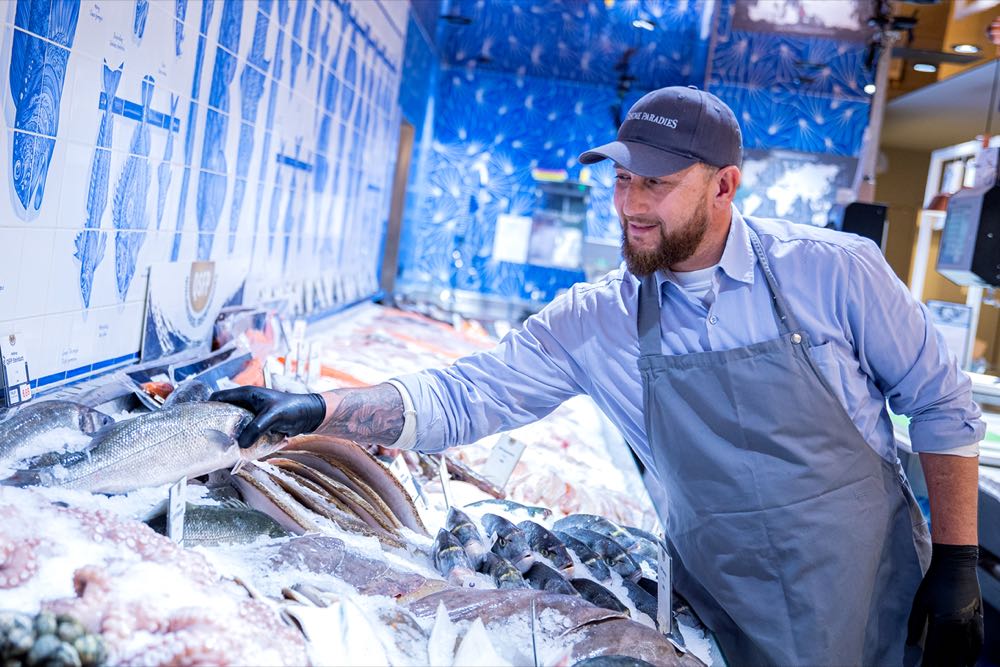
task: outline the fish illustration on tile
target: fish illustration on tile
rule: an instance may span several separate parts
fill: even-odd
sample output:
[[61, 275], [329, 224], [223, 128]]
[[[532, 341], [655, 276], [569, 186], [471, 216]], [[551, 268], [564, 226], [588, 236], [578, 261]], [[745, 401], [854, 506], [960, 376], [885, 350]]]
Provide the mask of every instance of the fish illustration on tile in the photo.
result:
[[129, 152], [116, 186], [112, 208], [112, 218], [115, 229], [115, 257], [117, 288], [120, 302], [124, 302], [135, 272], [138, 254], [145, 238], [145, 231], [148, 227], [147, 198], [151, 180], [151, 171], [149, 163], [150, 137], [147, 119], [154, 90], [154, 79], [148, 75], [143, 78], [141, 92], [142, 118], [133, 132]]
[[310, 78], [315, 62], [315, 54], [319, 32], [320, 15], [319, 8], [316, 4], [313, 4], [310, 19], [309, 33], [307, 45], [307, 68]]
[[[258, 181], [262, 184], [266, 181], [267, 168], [272, 158], [270, 150], [278, 90], [278, 82], [281, 78], [283, 67], [283, 60], [284, 28], [287, 24], [289, 16], [288, 0], [277, 0], [279, 23], [280, 28], [277, 33], [275, 54], [272, 60], [272, 72], [267, 109], [265, 119], [265, 130]], [[264, 187], [257, 187], [252, 253], [255, 253], [258, 235]], [[268, 252], [273, 251], [274, 230], [272, 217], [269, 222], [270, 228]], [[278, 186], [278, 176], [276, 172], [276, 191]]]
[[[297, 199], [298, 185], [297, 187], [298, 173], [298, 169], [293, 167], [292, 175], [289, 187], [289, 193], [285, 215], [284, 230], [284, 247], [282, 263], [282, 268], [283, 272], [287, 270], [289, 252], [292, 235], [295, 231], [297, 220], [295, 213], [295, 204]], [[296, 141], [295, 158], [298, 162], [302, 141], [300, 137]]]
[[[317, 139], [313, 188], [314, 192], [320, 193], [325, 190], [329, 168], [329, 147], [332, 131], [331, 127], [339, 124], [335, 115], [339, 89], [339, 82], [336, 76], [337, 66], [345, 35], [351, 31], [351, 26], [343, 25], [339, 31], [338, 41], [332, 54], [330, 63], [319, 78], [321, 86], [325, 81], [325, 93], [317, 92], [317, 113], [322, 114], [319, 124]], [[332, 16], [328, 24], [328, 29], [333, 20]], [[324, 48], [324, 61], [325, 57], [326, 48]]]
[[112, 108], [123, 71], [123, 64], [113, 71], [105, 61], [103, 65], [101, 102], [104, 108], [98, 132], [91, 166], [87, 202], [87, 218], [84, 224], [84, 231], [78, 233], [75, 239], [76, 250], [74, 256], [80, 263], [80, 283], [81, 295], [85, 308], [89, 308], [93, 284], [94, 274], [98, 265], [103, 261], [107, 238], [107, 234], [101, 230], [103, 216], [107, 205], [114, 121]]
[[166, 123], [167, 137], [164, 154], [157, 171], [158, 183], [158, 192], [156, 222], [156, 230], [160, 229], [165, 208], [166, 198], [172, 175], [172, 170], [170, 162], [172, 157], [174, 137], [173, 124], [179, 99], [176, 95], [170, 94], [170, 116]]
[[[228, 251], [232, 254], [235, 244], [236, 234], [240, 221], [247, 180], [254, 144], [254, 131], [257, 121], [260, 101], [263, 95], [267, 69], [269, 64], [264, 56], [269, 20], [268, 14], [262, 10], [257, 13], [252, 45], [240, 78], [241, 102], [241, 122], [233, 197], [231, 205]], [[267, 2], [268, 10], [271, 3]]]
[[137, 40], [141, 40], [143, 37], [149, 10], [149, 0], [135, 0], [135, 10], [133, 24], [133, 32]]
[[188, 0], [175, 0], [175, 55], [180, 56], [182, 52], [181, 45], [184, 38], [184, 23], [188, 4]]
[[18, 0], [15, 12], [15, 28], [13, 38], [8, 81], [15, 111], [13, 127], [14, 131], [10, 173], [14, 190], [25, 212], [32, 208], [37, 211], [42, 205], [47, 177], [58, 131], [61, 101], [67, 65], [79, 17], [80, 0], [62, 0], [53, 4], [46, 0]]
[[306, 3], [301, 1], [296, 4], [295, 18], [294, 17], [290, 47], [290, 77], [288, 83], [290, 95], [295, 85], [297, 72], [302, 57], [302, 47], [300, 41], [302, 37], [302, 29], [305, 16]]
[[197, 256], [199, 260], [210, 260], [215, 233], [221, 214], [226, 193], [228, 169], [225, 154], [225, 144], [229, 121], [230, 98], [229, 89], [237, 68], [237, 59], [234, 54], [238, 52], [243, 8], [242, 0], [224, 0], [219, 31], [219, 44], [217, 48], [209, 96], [197, 194], [197, 207], [196, 214], [199, 232]]
[[207, 30], [212, 18], [214, 4], [214, 0], [202, 0], [202, 8], [199, 33], [197, 41], [194, 72], [185, 138], [184, 157], [184, 171], [182, 177], [179, 198], [178, 215], [171, 255], [171, 261], [177, 261], [179, 257], [182, 234], [186, 212], [187, 195], [189, 186], [193, 157], [199, 93], [201, 85], [201, 78], [204, 56]]
[[[280, 160], [276, 168], [274, 185], [270, 203], [268, 219], [268, 254], [273, 254], [276, 229], [279, 216], [279, 207], [282, 190], [281, 179], [282, 181], [282, 170]], [[282, 153], [284, 148], [282, 145]]]

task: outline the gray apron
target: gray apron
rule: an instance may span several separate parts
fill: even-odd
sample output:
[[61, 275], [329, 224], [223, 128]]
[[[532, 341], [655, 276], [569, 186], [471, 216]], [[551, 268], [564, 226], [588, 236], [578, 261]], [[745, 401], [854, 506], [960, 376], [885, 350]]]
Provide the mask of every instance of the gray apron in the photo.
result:
[[900, 467], [886, 462], [867, 444], [810, 357], [810, 341], [786, 306], [755, 231], [750, 228], [750, 239], [775, 307], [781, 337], [741, 348], [677, 355], [662, 355], [659, 303], [655, 278], [647, 275], [640, 288], [638, 322], [641, 353], [638, 364], [643, 379], [645, 424], [656, 471], [667, 495], [667, 538], [674, 560], [674, 585], [714, 633], [729, 665], [903, 665], [906, 621], [930, 553], [927, 528]]

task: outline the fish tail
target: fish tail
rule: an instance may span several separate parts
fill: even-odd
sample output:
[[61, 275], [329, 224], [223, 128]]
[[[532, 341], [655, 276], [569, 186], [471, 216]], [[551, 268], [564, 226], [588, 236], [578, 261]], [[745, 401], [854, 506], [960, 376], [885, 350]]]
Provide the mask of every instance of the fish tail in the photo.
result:
[[102, 80], [103, 90], [106, 94], [107, 98], [107, 105], [110, 110], [123, 72], [123, 63], [116, 69], [111, 69], [105, 60], [103, 66]]
[[72, 47], [79, 17], [81, 0], [62, 0], [53, 3], [50, 10], [51, 14], [48, 38], [67, 48]]
[[151, 102], [155, 85], [155, 81], [153, 77], [149, 75], [143, 76], [141, 95], [141, 102], [143, 109], [143, 122], [145, 122], [147, 114], [149, 113]]

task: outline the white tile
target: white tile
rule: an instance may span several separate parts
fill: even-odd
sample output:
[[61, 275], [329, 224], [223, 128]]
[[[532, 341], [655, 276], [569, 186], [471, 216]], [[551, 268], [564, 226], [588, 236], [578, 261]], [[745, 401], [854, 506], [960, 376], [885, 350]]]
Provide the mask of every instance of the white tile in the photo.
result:
[[24, 233], [24, 238], [18, 270], [20, 277], [20, 282], [17, 289], [14, 317], [19, 318], [35, 317], [45, 314], [46, 302], [53, 258], [53, 246], [55, 231], [42, 229], [27, 229]]
[[32, 373], [38, 378], [76, 368], [78, 355], [71, 343], [71, 322], [76, 313], [61, 313], [46, 315], [43, 322], [42, 336], [36, 349], [38, 360], [38, 370]]
[[[56, 230], [53, 237], [52, 258], [47, 292], [45, 312], [51, 314], [77, 311], [84, 307], [81, 291], [81, 263], [75, 256], [77, 230]], [[95, 273], [95, 280], [91, 295], [91, 306], [93, 306], [98, 295], [96, 278], [99, 274], [102, 265], [98, 265], [98, 273]], [[103, 266], [109, 263], [109, 250], [106, 243], [104, 253]], [[110, 259], [113, 266], [113, 255]]]
[[21, 282], [20, 267], [25, 241], [25, 230], [21, 228], [0, 228], [0, 320], [16, 319], [16, 313], [17, 297]]
[[135, 3], [112, 0], [85, 0], [81, 4], [80, 13], [73, 48], [99, 61], [106, 58], [110, 62], [118, 63], [128, 55], [132, 45], [132, 29]]
[[[60, 138], [86, 144], [96, 144], [101, 122], [104, 113], [100, 108], [101, 94], [104, 90], [103, 72], [104, 66], [103, 62], [75, 49], [69, 62], [67, 81], [65, 85], [62, 107], [64, 121], [60, 126]], [[121, 61], [107, 64], [114, 70]], [[120, 121], [121, 117], [116, 115], [115, 120]], [[115, 123], [120, 126], [120, 122]]]

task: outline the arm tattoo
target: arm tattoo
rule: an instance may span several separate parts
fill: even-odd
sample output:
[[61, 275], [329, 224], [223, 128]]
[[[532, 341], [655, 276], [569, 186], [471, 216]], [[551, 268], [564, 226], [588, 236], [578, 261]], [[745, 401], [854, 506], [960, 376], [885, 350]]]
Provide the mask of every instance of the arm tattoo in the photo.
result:
[[390, 445], [396, 441], [402, 432], [404, 420], [402, 399], [398, 391], [391, 384], [381, 384], [376, 386], [360, 389], [351, 389], [338, 392], [342, 397], [329, 420], [321, 430], [327, 434], [352, 440], [366, 444]]

